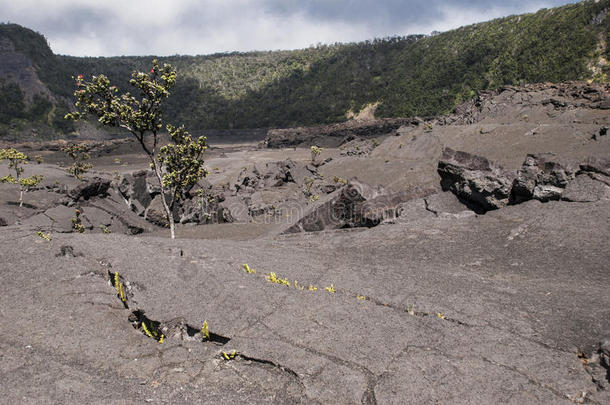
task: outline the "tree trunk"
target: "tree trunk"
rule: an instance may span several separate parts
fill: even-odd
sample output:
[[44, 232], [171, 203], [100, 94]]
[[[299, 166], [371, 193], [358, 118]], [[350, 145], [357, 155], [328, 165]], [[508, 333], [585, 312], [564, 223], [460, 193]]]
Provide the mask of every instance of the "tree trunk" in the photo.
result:
[[173, 214], [170, 210], [170, 208], [166, 200], [166, 190], [164, 186], [163, 187], [162, 175], [160, 170], [159, 165], [155, 157], [151, 157], [154, 167], [154, 171], [159, 182], [161, 191], [161, 198], [164, 209], [169, 223], [170, 229], [170, 235], [171, 239], [175, 239], [175, 223], [173, 218]]
[[23, 187], [21, 187], [20, 190], [20, 196], [19, 203], [20, 201], [19, 207], [21, 208], [23, 204], [23, 196], [24, 190], [23, 192]]

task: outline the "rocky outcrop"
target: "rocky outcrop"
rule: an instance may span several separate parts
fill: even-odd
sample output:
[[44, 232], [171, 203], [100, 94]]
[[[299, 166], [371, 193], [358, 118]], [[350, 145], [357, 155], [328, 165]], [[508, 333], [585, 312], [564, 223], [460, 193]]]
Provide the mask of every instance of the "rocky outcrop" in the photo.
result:
[[261, 144], [262, 147], [274, 148], [280, 148], [302, 146], [310, 146], [315, 145], [325, 147], [337, 147], [358, 137], [366, 139], [378, 138], [389, 135], [394, 134], [398, 128], [404, 125], [416, 125], [420, 122], [416, 119], [406, 118], [399, 119], [382, 119], [364, 122], [358, 121], [349, 121], [337, 124], [283, 129], [275, 129], [269, 130], [266, 138]]
[[129, 174], [124, 175], [119, 184], [118, 190], [132, 210], [138, 215], [143, 216], [146, 210], [156, 195], [160, 194], [160, 186], [158, 185], [158, 181], [151, 171], [142, 170]]
[[455, 107], [453, 115], [442, 117], [441, 121], [446, 124], [459, 124], [464, 125], [476, 123], [486, 118], [501, 116], [508, 113], [517, 115], [522, 114], [521, 110], [531, 108], [543, 109], [550, 113], [557, 111], [564, 111], [579, 108], [606, 110], [610, 108], [610, 85], [606, 84], [573, 82], [565, 83], [535, 83], [517, 87], [508, 85], [494, 91], [483, 92], [475, 98]]
[[570, 181], [574, 179], [578, 167], [566, 162], [562, 163], [558, 162], [555, 156], [548, 154], [528, 154], [513, 183], [511, 197], [511, 203], [519, 203], [532, 199], [536, 199], [543, 202], [560, 199], [563, 191]]
[[569, 183], [562, 194], [562, 200], [576, 202], [592, 202], [610, 199], [610, 159], [594, 159], [590, 158], [579, 165], [579, 170], [574, 180]]
[[94, 177], [89, 179], [86, 179], [75, 187], [67, 191], [67, 195], [72, 202], [76, 202], [80, 200], [89, 200], [90, 198], [99, 196], [102, 197], [106, 196], [110, 187], [111, 183], [110, 179], [105, 179], [98, 177]]
[[534, 199], [543, 202], [558, 200], [577, 202], [593, 202], [610, 198], [610, 159], [588, 159], [579, 165], [568, 161], [561, 161], [551, 154], [528, 154], [520, 170], [515, 173], [505, 170], [482, 157], [446, 148], [438, 165], [438, 170], [443, 190], [452, 192], [464, 203], [476, 211], [484, 212], [503, 207], [509, 204], [513, 205]]
[[287, 183], [295, 183], [299, 185], [303, 185], [307, 177], [312, 175], [312, 172], [315, 172], [315, 168], [308, 168], [308, 166], [300, 165], [289, 159], [284, 161], [272, 162], [266, 163], [262, 171], [256, 166], [244, 167], [240, 173], [234, 186], [234, 190], [239, 194], [251, 194], [260, 189], [272, 187], [279, 187]]
[[494, 164], [485, 158], [464, 152], [456, 151], [450, 148], [445, 148], [438, 164], [438, 172], [441, 177], [441, 186], [444, 191], [451, 191], [474, 210], [483, 212], [504, 207], [509, 203], [511, 188], [515, 173]]
[[366, 227], [373, 227], [378, 225], [389, 218], [397, 217], [399, 208], [403, 202], [434, 193], [434, 189], [425, 189], [415, 188], [398, 193], [389, 193], [380, 187], [373, 187], [353, 179], [345, 186], [324, 197], [318, 202], [307, 209], [295, 223], [282, 232], [286, 233], [307, 232], [347, 228]]

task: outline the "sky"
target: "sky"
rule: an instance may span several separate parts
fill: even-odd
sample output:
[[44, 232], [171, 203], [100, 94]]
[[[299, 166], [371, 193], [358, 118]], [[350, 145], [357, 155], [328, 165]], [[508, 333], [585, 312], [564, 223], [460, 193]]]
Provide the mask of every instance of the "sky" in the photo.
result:
[[77, 56], [168, 55], [202, 55], [221, 52], [263, 50], [296, 49], [319, 44], [362, 41], [368, 39], [445, 31], [465, 25], [508, 15], [530, 12], [576, 2], [566, 0], [166, 0], [0, 0], [0, 22], [16, 23], [44, 34], [54, 53]]

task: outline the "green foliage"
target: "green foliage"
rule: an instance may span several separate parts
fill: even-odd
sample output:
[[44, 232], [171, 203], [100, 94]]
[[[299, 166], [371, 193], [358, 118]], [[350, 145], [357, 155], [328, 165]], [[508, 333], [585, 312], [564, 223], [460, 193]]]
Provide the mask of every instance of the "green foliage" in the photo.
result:
[[202, 325], [201, 332], [202, 336], [202, 340], [210, 340], [210, 334], [208, 325], [207, 320], [204, 320], [203, 324]]
[[19, 85], [14, 82], [7, 82], [0, 78], [0, 123], [9, 124], [12, 119], [17, 118], [24, 118], [26, 114], [25, 97]]
[[72, 165], [67, 169], [68, 173], [69, 173], [78, 179], [82, 181], [82, 175], [89, 171], [94, 165], [85, 162], [91, 158], [88, 152], [89, 148], [86, 144], [69, 144], [66, 146], [60, 149], [67, 154], [73, 161]]
[[0, 179], [1, 183], [19, 184], [20, 188], [20, 208], [23, 204], [23, 193], [36, 186], [43, 180], [43, 175], [33, 175], [29, 177], [21, 177], [24, 171], [23, 165], [27, 164], [29, 157], [13, 148], [7, 149], [0, 149], [0, 162], [8, 159], [8, 169], [14, 171], [15, 175], [10, 174], [1, 178]]
[[50, 234], [46, 234], [41, 231], [37, 231], [36, 234], [37, 235], [48, 242], [50, 242], [51, 238], [50, 239]]
[[160, 134], [164, 127], [163, 113], [160, 104], [170, 95], [169, 91], [176, 83], [176, 70], [169, 64], [159, 65], [155, 59], [149, 73], [133, 70], [129, 83], [134, 88], [136, 96], [128, 92], [120, 93], [117, 87], [111, 84], [109, 79], [104, 75], [93, 76], [90, 81], [86, 81], [83, 74], [76, 76], [76, 111], [66, 115], [66, 119], [77, 120], [89, 115], [95, 117], [102, 125], [124, 129], [137, 139], [142, 149], [149, 158], [151, 167], [160, 183], [163, 204], [172, 239], [176, 236], [173, 215], [174, 205], [182, 200], [195, 183], [207, 174], [203, 167], [203, 153], [207, 147], [204, 136], [194, 140], [182, 125], [178, 128], [166, 123], [165, 128], [171, 137], [172, 143], [159, 148]]
[[85, 232], [85, 228], [82, 224], [82, 220], [81, 220], [80, 216], [82, 212], [78, 209], [76, 209], [75, 212], [75, 216], [72, 220], [72, 226], [74, 230], [80, 233], [84, 233]]
[[[433, 36], [418, 35], [378, 39], [357, 43], [325, 45], [290, 51], [231, 53], [202, 56], [172, 56], [159, 59], [176, 67], [179, 75], [172, 84], [173, 97], [167, 100], [164, 110], [173, 125], [183, 124], [193, 131], [216, 128], [260, 128], [323, 124], [343, 121], [347, 111], [359, 111], [368, 104], [380, 102], [376, 115], [382, 117], [437, 115], [451, 111], [457, 104], [475, 97], [479, 92], [511, 84], [592, 79], [594, 74], [587, 65], [602, 56], [610, 60], [610, 46], [600, 47], [600, 38], [610, 44], [608, 8], [610, 0], [588, 0], [531, 14], [502, 18], [453, 30]], [[80, 58], [53, 55], [41, 35], [15, 25], [0, 25], [0, 34], [16, 41], [16, 48], [32, 58], [42, 81], [60, 98], [70, 96], [72, 84], [68, 77], [81, 73], [88, 77], [104, 71], [121, 92], [131, 84], [126, 79], [132, 70], [144, 71], [150, 59], [144, 57]], [[28, 109], [18, 102], [11, 106], [0, 104], [0, 122], [3, 108], [13, 108], [17, 115], [27, 113]], [[13, 87], [3, 90], [0, 85], [0, 99], [4, 91], [11, 99], [20, 100], [19, 89]], [[596, 80], [607, 80], [610, 68], [602, 66]]]
[[204, 168], [202, 156], [203, 152], [207, 149], [206, 138], [202, 136], [195, 140], [193, 140], [190, 134], [182, 127], [177, 128], [171, 125], [167, 125], [167, 130], [171, 138], [174, 143], [163, 146], [160, 150], [159, 155], [159, 162], [166, 168], [166, 172], [163, 176], [162, 182], [164, 187], [173, 195], [180, 193], [188, 192], [199, 180], [209, 174]]

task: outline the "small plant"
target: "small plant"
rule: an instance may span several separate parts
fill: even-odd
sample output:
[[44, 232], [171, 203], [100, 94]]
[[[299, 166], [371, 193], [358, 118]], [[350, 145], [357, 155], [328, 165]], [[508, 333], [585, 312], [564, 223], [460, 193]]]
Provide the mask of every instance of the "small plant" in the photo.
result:
[[207, 321], [205, 319], [202, 325], [201, 332], [202, 336], [202, 340], [210, 340], [210, 334]]
[[76, 209], [75, 212], [75, 216], [72, 220], [72, 226], [74, 230], [80, 233], [84, 233], [85, 232], [85, 228], [82, 224], [80, 216], [82, 212], [78, 209]]
[[282, 278], [277, 276], [276, 272], [271, 272], [267, 275], [267, 279], [272, 283], [276, 283], [277, 284], [290, 286], [290, 283], [287, 278]]
[[251, 274], [256, 274], [256, 270], [255, 269], [251, 269], [248, 264], [243, 264], [243, 267], [246, 273]]
[[308, 288], [308, 291], [317, 291], [318, 288], [314, 286], [311, 283]]
[[311, 201], [309, 202], [314, 202], [318, 201], [320, 197], [318, 196], [320, 195], [311, 195], [309, 199]]
[[120, 279], [120, 276], [118, 272], [115, 272], [113, 276], [113, 283], [115, 288], [117, 292], [117, 295], [124, 305], [127, 301], [124, 289], [123, 284]]
[[310, 193], [313, 185], [314, 179], [310, 177], [305, 177], [304, 179], [304, 183], [307, 193]]
[[371, 140], [371, 144], [375, 147], [379, 146], [380, 144], [380, 142], [375, 138], [374, 138]]
[[414, 316], [415, 314], [415, 306], [413, 305], [407, 305], [406, 310], [406, 312], [410, 315]]
[[439, 319], [443, 319], [444, 321], [445, 317], [444, 314], [443, 314], [439, 312], [439, 313], [436, 314], [436, 315]]
[[44, 161], [43, 157], [41, 155], [37, 155], [33, 158], [36, 160], [37, 164], [42, 164]]
[[223, 358], [228, 361], [231, 360], [233, 360], [237, 355], [238, 354], [236, 350], [232, 350], [231, 352], [221, 352]]
[[311, 159], [312, 163], [315, 162], [317, 157], [320, 156], [323, 150], [323, 149], [317, 146], [313, 145], [312, 147], [311, 145]]
[[335, 289], [333, 284], [332, 284], [329, 286], [324, 288], [324, 290], [330, 293], [335, 293], [336, 291], [336, 289]]
[[343, 178], [336, 176], [334, 176], [333, 181], [336, 183], [347, 185], [348, 181]]
[[0, 161], [8, 160], [9, 172], [12, 168], [16, 175], [14, 177], [10, 174], [4, 177], [0, 178], [0, 183], [19, 184], [20, 188], [19, 207], [22, 207], [23, 203], [23, 194], [39, 184], [43, 179], [43, 175], [35, 175], [28, 177], [21, 177], [24, 171], [23, 165], [27, 164], [28, 158], [24, 153], [20, 152], [13, 148], [7, 149], [0, 149]]
[[121, 164], [121, 160], [118, 158], [114, 158], [114, 160], [113, 160], [115, 164]]
[[363, 301], [367, 299], [367, 297], [362, 295], [356, 294], [356, 298], [359, 300], [362, 300]]
[[161, 344], [164, 342], [165, 337], [163, 333], [159, 333], [154, 326], [154, 325], [145, 319], [144, 318], [141, 322], [141, 327], [143, 332], [149, 337], [156, 340]]
[[67, 154], [73, 161], [72, 165], [67, 169], [68, 173], [69, 173], [78, 179], [82, 181], [82, 175], [89, 171], [93, 166], [89, 163], [85, 162], [90, 159], [89, 151], [89, 147], [84, 144], [70, 144], [60, 149]]
[[49, 242], [51, 240], [50, 235], [51, 234], [46, 234], [41, 231], [37, 231], [36, 234], [37, 235], [43, 239]]
[[111, 232], [111, 231], [108, 227], [104, 225], [101, 225], [99, 226], [102, 231], [102, 233], [106, 234], [110, 234]]

